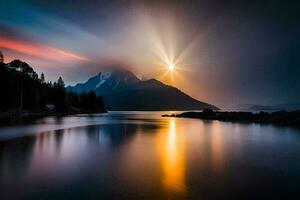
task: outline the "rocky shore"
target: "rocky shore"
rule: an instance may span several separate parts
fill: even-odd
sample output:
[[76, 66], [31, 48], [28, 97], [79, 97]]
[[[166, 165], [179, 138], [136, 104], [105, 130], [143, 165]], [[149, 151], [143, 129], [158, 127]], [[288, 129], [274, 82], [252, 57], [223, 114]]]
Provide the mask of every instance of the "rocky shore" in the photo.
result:
[[261, 112], [257, 113], [247, 112], [232, 112], [214, 111], [210, 109], [206, 109], [201, 112], [185, 112], [180, 114], [162, 115], [164, 117], [173, 117], [188, 118], [192, 118], [210, 120], [215, 120], [235, 122], [261, 123], [266, 123], [286, 126], [290, 126], [299, 127], [300, 129], [300, 110], [296, 111], [286, 112], [288, 111], [281, 111], [269, 113], [270, 112]]

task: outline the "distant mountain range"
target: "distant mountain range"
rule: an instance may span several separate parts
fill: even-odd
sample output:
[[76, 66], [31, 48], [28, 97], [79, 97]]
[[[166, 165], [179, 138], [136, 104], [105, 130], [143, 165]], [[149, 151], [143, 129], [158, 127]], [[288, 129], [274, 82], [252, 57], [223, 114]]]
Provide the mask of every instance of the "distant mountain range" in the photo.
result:
[[89, 79], [84, 83], [79, 83], [74, 86], [68, 86], [66, 89], [73, 92], [80, 93], [93, 91], [98, 95], [102, 95], [106, 108], [109, 110], [139, 110], [143, 111], [168, 110], [201, 110], [208, 108], [215, 110], [220, 109], [213, 105], [196, 100], [178, 89], [174, 87], [166, 85], [155, 79], [146, 80], [146, 81], [141, 80], [129, 71], [117, 69], [119, 70], [105, 71], [101, 72], [97, 75]]
[[285, 110], [287, 111], [300, 110], [300, 105], [299, 101], [298, 103], [294, 102], [296, 103], [285, 103], [273, 105], [252, 105], [250, 108], [250, 110], [257, 111], [274, 111]]

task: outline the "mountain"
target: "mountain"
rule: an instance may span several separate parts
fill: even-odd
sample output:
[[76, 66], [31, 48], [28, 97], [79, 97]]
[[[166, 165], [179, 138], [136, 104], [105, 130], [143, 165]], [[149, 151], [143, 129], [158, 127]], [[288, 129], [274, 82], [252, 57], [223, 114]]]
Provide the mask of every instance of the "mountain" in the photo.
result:
[[275, 111], [284, 110], [288, 111], [299, 110], [300, 108], [300, 103], [294, 102], [296, 103], [285, 103], [273, 105], [254, 105], [250, 107], [250, 110], [257, 111]]
[[114, 70], [112, 71], [107, 71], [101, 72], [84, 83], [80, 83], [74, 86], [68, 86], [66, 89], [73, 92], [80, 93], [93, 91], [98, 95], [102, 95], [106, 108], [109, 110], [145, 110], [149, 111], [160, 110], [202, 110], [206, 108], [210, 108], [216, 110], [220, 109], [215, 106], [207, 103], [196, 100], [178, 89], [174, 87], [166, 85], [159, 81], [154, 79], [144, 81], [139, 79], [131, 72], [124, 70]]
[[122, 70], [112, 70], [114, 71], [109, 71], [101, 72], [95, 76], [90, 78], [87, 82], [83, 83], [76, 84], [74, 87], [69, 86], [65, 89], [79, 93], [94, 91], [99, 95], [103, 95], [109, 93], [111, 93], [121, 88], [138, 83], [142, 80], [137, 78], [134, 74], [128, 71]]

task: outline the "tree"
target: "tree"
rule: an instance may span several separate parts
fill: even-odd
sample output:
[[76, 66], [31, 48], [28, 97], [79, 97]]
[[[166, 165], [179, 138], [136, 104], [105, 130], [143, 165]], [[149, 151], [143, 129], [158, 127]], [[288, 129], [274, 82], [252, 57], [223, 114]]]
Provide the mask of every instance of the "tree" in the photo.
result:
[[62, 77], [59, 77], [58, 81], [57, 82], [58, 86], [62, 88], [65, 88], [65, 85], [63, 80]]
[[41, 83], [45, 83], [45, 78], [44, 73], [41, 73], [41, 78], [40, 76]]
[[15, 60], [8, 64], [0, 63], [0, 74], [0, 90], [3, 94], [0, 99], [0, 111], [17, 110], [15, 109], [37, 112], [48, 112], [47, 104], [51, 104], [55, 106], [55, 110], [50, 110], [58, 113], [77, 112], [101, 112], [105, 111], [104, 108], [102, 98], [97, 96], [94, 92], [79, 94], [66, 91], [64, 82], [61, 76], [55, 83], [45, 81], [44, 73], [41, 72], [40, 79], [34, 70], [27, 64], [19, 60]]
[[0, 50], [0, 63], [4, 63], [4, 56]]
[[36, 72], [26, 63], [19, 60], [16, 60], [12, 61], [12, 62], [8, 64], [10, 68], [12, 68], [21, 73], [25, 76], [36, 79], [38, 79], [38, 76]]
[[67, 109], [66, 97], [66, 93], [64, 85], [64, 82], [62, 78], [60, 76], [58, 80], [58, 81], [53, 83], [53, 91], [52, 93], [53, 103], [58, 111], [63, 112], [65, 112], [68, 108]]

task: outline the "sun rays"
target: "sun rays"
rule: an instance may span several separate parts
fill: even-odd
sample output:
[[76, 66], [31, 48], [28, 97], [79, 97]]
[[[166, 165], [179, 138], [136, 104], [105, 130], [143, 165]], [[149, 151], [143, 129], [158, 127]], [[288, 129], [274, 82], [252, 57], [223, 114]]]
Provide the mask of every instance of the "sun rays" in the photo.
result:
[[[162, 81], [166, 82], [171, 85], [175, 85], [176, 83], [185, 82], [189, 80], [185, 77], [186, 73], [191, 71], [188, 66], [189, 66], [188, 62], [185, 61], [188, 59], [188, 53], [187, 49], [189, 49], [193, 45], [188, 45], [186, 49], [176, 50], [167, 50], [165, 46], [163, 46], [163, 43], [159, 45], [160, 49], [156, 54], [158, 59], [153, 62], [157, 67], [157, 74], [159, 74], [157, 78]], [[176, 55], [174, 52], [181, 52], [181, 54]], [[172, 54], [168, 54], [168, 52], [173, 52]]]
[[[154, 56], [152, 63], [155, 67], [152, 68], [157, 71], [157, 79], [158, 79], [171, 85], [176, 85], [176, 83], [184, 82], [188, 81], [184, 74], [191, 71], [190, 63], [195, 61], [191, 58], [192, 52], [196, 45], [197, 45], [198, 37], [192, 39], [184, 45], [179, 44], [180, 32], [178, 29], [170, 25], [172, 23], [165, 25], [160, 23], [158, 25], [148, 19], [149, 38], [151, 39], [152, 48], [152, 52]], [[161, 25], [164, 28], [160, 28]]]

